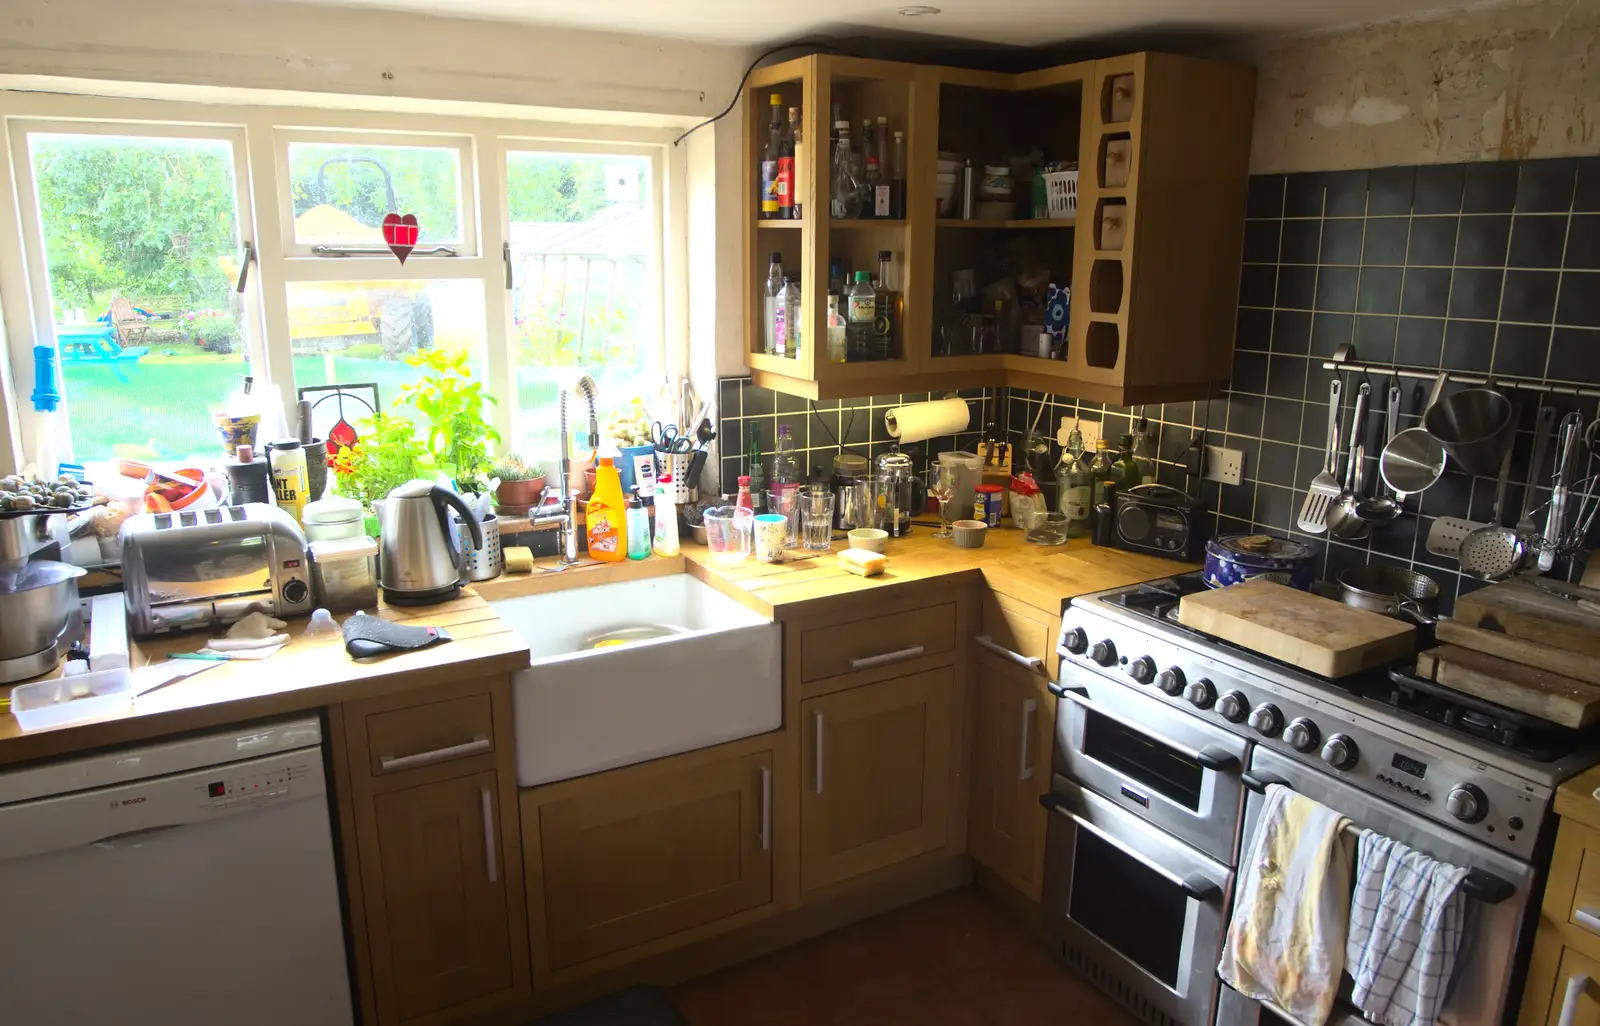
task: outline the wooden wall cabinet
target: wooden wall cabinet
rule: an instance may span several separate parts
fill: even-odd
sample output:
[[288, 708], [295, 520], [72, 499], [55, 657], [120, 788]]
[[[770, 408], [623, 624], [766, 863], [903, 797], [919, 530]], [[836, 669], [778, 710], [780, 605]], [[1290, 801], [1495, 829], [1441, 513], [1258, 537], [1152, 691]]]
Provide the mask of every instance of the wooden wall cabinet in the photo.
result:
[[1047, 813], [1037, 800], [1050, 786], [1055, 701], [1045, 688], [1045, 677], [985, 651], [977, 655], [968, 692], [973, 725], [971, 790], [968, 817], [968, 849], [973, 858], [1035, 901], [1040, 899]]
[[537, 985], [557, 985], [649, 950], [660, 950], [678, 940], [695, 939], [742, 921], [734, 917], [773, 903], [775, 735], [768, 735], [522, 792], [521, 802]]
[[337, 707], [330, 713], [342, 742], [334, 756], [341, 806], [345, 866], [356, 945], [357, 977], [366, 1021], [379, 1024], [444, 1024], [468, 1019], [523, 1001], [531, 993], [508, 679], [495, 677]]
[[800, 890], [811, 891], [944, 847], [948, 842], [951, 764], [955, 756], [951, 730], [955, 709], [955, 669], [948, 666], [821, 695], [801, 702]]
[[[1001, 385], [1039, 389], [1120, 405], [1206, 397], [1231, 371], [1255, 78], [1249, 67], [1155, 53], [1140, 53], [1014, 75], [823, 56], [804, 58], [759, 70], [747, 89], [745, 162], [747, 363], [757, 384], [817, 400], [890, 392]], [[1026, 248], [1033, 266], [1048, 266], [1052, 281], [1070, 283], [1073, 298], [1063, 360], [1023, 353], [975, 352], [950, 327], [953, 273], [1005, 247]], [[1031, 198], [1020, 194], [1015, 218], [962, 220], [936, 207], [939, 146], [971, 156], [974, 166], [1041, 146], [1049, 159], [1078, 160], [1077, 217], [1052, 220], [1030, 218]], [[828, 103], [842, 100], [850, 117], [884, 113], [907, 133], [907, 215], [903, 221], [836, 221], [828, 216]], [[896, 252], [905, 310], [892, 360], [830, 363], [826, 353], [826, 287], [830, 257], [843, 256], [852, 268], [871, 268], [876, 249]], [[800, 220], [761, 220], [756, 181], [770, 93], [777, 90], [786, 105], [802, 105], [807, 156]], [[764, 353], [764, 281], [771, 252], [802, 277], [805, 338], [799, 360]]]

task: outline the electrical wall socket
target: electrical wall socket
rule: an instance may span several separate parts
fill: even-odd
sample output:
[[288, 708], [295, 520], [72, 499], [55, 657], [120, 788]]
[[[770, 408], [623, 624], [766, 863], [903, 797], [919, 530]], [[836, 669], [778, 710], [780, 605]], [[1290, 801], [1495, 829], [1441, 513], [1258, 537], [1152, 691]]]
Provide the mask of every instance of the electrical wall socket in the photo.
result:
[[[1095, 449], [1096, 443], [1101, 436], [1101, 422], [1076, 420], [1077, 426], [1082, 437], [1085, 450], [1092, 453]], [[1068, 439], [1074, 425], [1075, 418], [1062, 417], [1060, 423], [1057, 436], [1057, 443], [1064, 447], [1068, 444]]]
[[1243, 453], [1239, 450], [1206, 445], [1206, 467], [1204, 476], [1206, 480], [1216, 481], [1226, 485], [1240, 485], [1242, 480], [1243, 464]]

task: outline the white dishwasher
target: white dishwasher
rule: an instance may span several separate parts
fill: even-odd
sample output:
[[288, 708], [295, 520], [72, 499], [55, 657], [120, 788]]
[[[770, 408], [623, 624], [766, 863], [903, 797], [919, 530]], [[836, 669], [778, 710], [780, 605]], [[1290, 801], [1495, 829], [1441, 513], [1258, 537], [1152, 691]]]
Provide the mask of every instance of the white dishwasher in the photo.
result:
[[101, 1023], [111, 1026], [348, 1026], [354, 1020], [318, 720], [298, 719], [0, 773], [0, 1023], [20, 1026]]

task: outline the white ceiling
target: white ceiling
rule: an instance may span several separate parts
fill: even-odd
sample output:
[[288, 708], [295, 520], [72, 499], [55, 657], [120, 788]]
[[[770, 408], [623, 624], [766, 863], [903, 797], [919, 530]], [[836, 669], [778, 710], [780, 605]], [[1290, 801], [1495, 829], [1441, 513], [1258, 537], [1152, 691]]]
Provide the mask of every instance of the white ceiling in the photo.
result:
[[1034, 46], [1142, 29], [1237, 36], [1287, 33], [1391, 19], [1443, 7], [1460, 6], [1460, 0], [1131, 0], [928, 0], [941, 14], [910, 18], [897, 13], [907, 0], [590, 0], [304, 0], [316, 4], [399, 10], [755, 46], [796, 39], [808, 33], [852, 34], [915, 33], [972, 43]]

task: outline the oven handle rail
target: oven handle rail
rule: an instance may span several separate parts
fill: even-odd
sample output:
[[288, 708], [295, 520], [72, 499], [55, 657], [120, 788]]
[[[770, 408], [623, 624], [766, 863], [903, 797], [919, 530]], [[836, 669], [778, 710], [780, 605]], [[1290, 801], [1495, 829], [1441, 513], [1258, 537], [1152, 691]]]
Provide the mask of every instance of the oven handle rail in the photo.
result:
[[1039, 797], [1040, 804], [1050, 812], [1062, 814], [1070, 819], [1080, 828], [1089, 832], [1124, 855], [1139, 863], [1184, 891], [1188, 897], [1203, 903], [1222, 897], [1225, 889], [1223, 885], [1201, 874], [1180, 875], [1160, 865], [1081, 816], [1059, 797], [1050, 792]]
[[[1468, 897], [1488, 905], [1503, 903], [1514, 894], [1516, 889], [1513, 883], [1484, 870], [1469, 867], [1469, 872], [1459, 887]], [[1241, 775], [1242, 782], [1247, 789], [1259, 793], [1265, 793], [1267, 787], [1274, 784], [1290, 787], [1290, 782], [1274, 775], [1246, 772]]]
[[1221, 773], [1230, 773], [1240, 766], [1239, 758], [1215, 746], [1194, 749], [1162, 736], [1151, 729], [1131, 722], [1092, 703], [1085, 689], [1066, 687], [1055, 681], [1049, 681], [1046, 686], [1048, 691], [1059, 699], [1072, 702], [1149, 736], [1196, 763], [1206, 770]]

